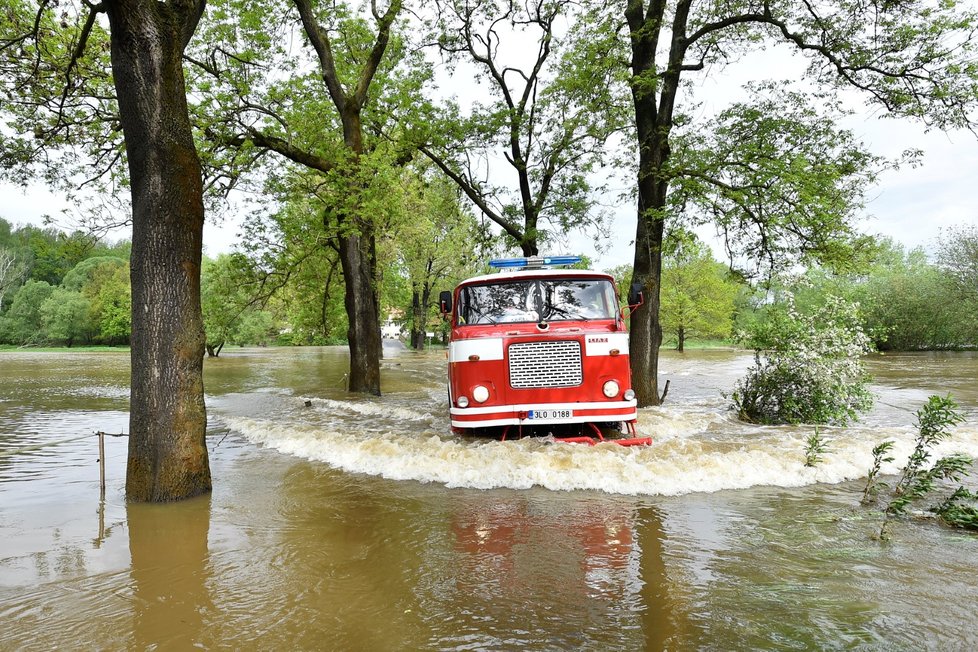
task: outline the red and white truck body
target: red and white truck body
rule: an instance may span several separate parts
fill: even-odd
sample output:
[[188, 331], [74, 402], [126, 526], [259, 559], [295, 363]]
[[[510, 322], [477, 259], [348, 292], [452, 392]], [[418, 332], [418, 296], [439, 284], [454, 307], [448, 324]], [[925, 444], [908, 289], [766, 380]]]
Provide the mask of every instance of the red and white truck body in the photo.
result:
[[[443, 312], [452, 320], [449, 344], [449, 391], [451, 426], [455, 433], [501, 432], [504, 440], [508, 433], [531, 434], [594, 434], [602, 440], [601, 429], [634, 431], [638, 408], [630, 381], [629, 337], [613, 278], [608, 274], [587, 270], [543, 268], [552, 261], [574, 260], [570, 257], [493, 260], [493, 266], [515, 265], [519, 269], [470, 278], [440, 297]], [[594, 442], [587, 436], [569, 438], [578, 441]], [[629, 443], [649, 443], [643, 438]]]

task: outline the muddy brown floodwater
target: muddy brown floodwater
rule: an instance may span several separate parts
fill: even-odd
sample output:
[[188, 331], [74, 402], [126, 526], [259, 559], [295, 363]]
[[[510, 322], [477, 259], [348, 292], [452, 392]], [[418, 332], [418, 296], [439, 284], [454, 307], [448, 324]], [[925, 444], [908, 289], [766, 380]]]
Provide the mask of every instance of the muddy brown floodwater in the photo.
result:
[[953, 393], [968, 417], [939, 452], [959, 451], [978, 457], [978, 355], [973, 353], [889, 355], [870, 358], [878, 406], [852, 428], [823, 428], [831, 449], [817, 468], [803, 466], [806, 428], [749, 426], [735, 421], [723, 396], [751, 362], [739, 352], [663, 352], [661, 374], [672, 382], [666, 406], [640, 411], [640, 433], [656, 438], [651, 448], [584, 447], [536, 439], [502, 442], [452, 437], [445, 412], [445, 353], [387, 351], [383, 398], [350, 397], [342, 391], [347, 361], [343, 348], [231, 350], [205, 363], [213, 494], [170, 505], [127, 505], [124, 499], [126, 440], [107, 439], [107, 492], [99, 499], [96, 431], [123, 432], [128, 428], [128, 354], [0, 353], [0, 649], [262, 649], [401, 650], [972, 649], [977, 645], [978, 537], [919, 518], [898, 522], [885, 545], [874, 538], [881, 514], [858, 504], [873, 445], [886, 438], [896, 440], [893, 474], [912, 449], [914, 412], [930, 394]]

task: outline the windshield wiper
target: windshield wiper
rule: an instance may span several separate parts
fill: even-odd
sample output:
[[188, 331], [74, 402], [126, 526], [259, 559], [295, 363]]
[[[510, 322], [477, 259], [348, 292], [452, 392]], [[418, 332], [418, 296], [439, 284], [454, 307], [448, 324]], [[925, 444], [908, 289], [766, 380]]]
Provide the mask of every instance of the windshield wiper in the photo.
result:
[[580, 315], [573, 315], [569, 312], [563, 308], [556, 306], [549, 306], [546, 315], [546, 319], [551, 319], [554, 314], [561, 314], [570, 319], [580, 319]]

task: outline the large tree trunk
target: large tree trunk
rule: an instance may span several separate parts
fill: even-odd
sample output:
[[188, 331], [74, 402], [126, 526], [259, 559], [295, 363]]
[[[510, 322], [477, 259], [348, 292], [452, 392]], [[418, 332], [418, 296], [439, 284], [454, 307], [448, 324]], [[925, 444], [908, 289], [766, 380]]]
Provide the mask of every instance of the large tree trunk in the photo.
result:
[[426, 336], [426, 315], [420, 292], [416, 288], [412, 293], [410, 344], [411, 348], [419, 351], [424, 349]]
[[[657, 71], [655, 59], [666, 6], [666, 2], [651, 2], [646, 13], [641, 0], [627, 0], [625, 17], [630, 29], [631, 66], [634, 79], [632, 91], [639, 156], [637, 221], [633, 281], [642, 283], [645, 303], [633, 314], [631, 322], [630, 355], [633, 388], [640, 406], [660, 405], [657, 374], [662, 332], [659, 316], [665, 212], [669, 181], [664, 169], [671, 153], [669, 141], [684, 54], [686, 25], [692, 0], [680, 0], [674, 10], [668, 69]], [[656, 86], [649, 83], [652, 77], [656, 78]]]
[[[341, 264], [345, 282], [345, 306], [349, 322], [348, 337], [350, 356], [349, 391], [381, 395], [380, 364], [383, 354], [376, 272], [376, 243], [374, 226], [370, 217], [350, 215], [345, 218], [358, 226], [349, 234], [342, 235], [338, 238]], [[344, 132], [344, 142], [357, 161], [363, 152], [362, 125], [358, 107], [346, 104], [340, 111]]]
[[340, 255], [345, 284], [345, 306], [349, 322], [348, 335], [350, 358], [349, 391], [380, 395], [380, 362], [382, 355], [382, 344], [377, 296], [374, 276], [375, 262], [373, 227], [364, 223], [361, 234], [339, 237]]
[[651, 219], [644, 208], [642, 186], [647, 184], [640, 180], [638, 219], [633, 274], [633, 281], [643, 285], [644, 303], [632, 314], [629, 351], [632, 374], [632, 385], [640, 406], [651, 406], [660, 404], [657, 375], [659, 351], [662, 340], [662, 331], [659, 319], [661, 268], [661, 250], [665, 225], [662, 219]]
[[[662, 340], [662, 331], [659, 319], [662, 248], [664, 233], [664, 209], [667, 186], [661, 175], [662, 165], [668, 156], [668, 145], [657, 129], [658, 114], [655, 95], [642, 88], [635, 88], [633, 94], [639, 150], [637, 225], [633, 266], [633, 282], [642, 283], [644, 302], [632, 315], [629, 352], [632, 371], [632, 385], [640, 406], [659, 405], [657, 374], [659, 350]], [[634, 54], [637, 58], [647, 53], [640, 50]]]
[[110, 21], [112, 65], [129, 167], [133, 212], [133, 234], [131, 260], [132, 326], [130, 433], [126, 491], [129, 501], [169, 501], [199, 495], [212, 489], [205, 437], [206, 423], [202, 376], [204, 337], [200, 301], [200, 272], [203, 218], [201, 170], [188, 119], [181, 55], [202, 14], [203, 1], [112, 0], [105, 3]]

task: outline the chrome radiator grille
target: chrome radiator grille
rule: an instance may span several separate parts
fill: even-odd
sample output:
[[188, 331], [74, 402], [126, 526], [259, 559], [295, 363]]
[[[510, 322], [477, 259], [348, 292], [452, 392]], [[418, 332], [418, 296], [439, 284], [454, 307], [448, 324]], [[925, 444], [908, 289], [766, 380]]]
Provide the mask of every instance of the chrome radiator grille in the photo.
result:
[[509, 346], [509, 371], [511, 388], [526, 388], [570, 387], [577, 386], [583, 383], [580, 342], [572, 340], [516, 343]]

